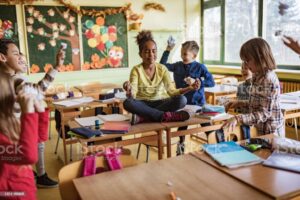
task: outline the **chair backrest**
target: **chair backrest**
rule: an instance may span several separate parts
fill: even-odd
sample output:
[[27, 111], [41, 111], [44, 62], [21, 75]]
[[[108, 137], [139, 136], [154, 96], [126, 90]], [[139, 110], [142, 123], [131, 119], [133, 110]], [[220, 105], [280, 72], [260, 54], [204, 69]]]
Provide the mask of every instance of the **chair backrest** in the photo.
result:
[[[59, 183], [59, 188], [62, 200], [75, 200], [80, 199], [79, 195], [73, 183], [73, 179], [81, 177], [83, 168], [83, 162], [82, 160], [71, 163], [65, 166], [60, 170], [58, 175]], [[133, 156], [127, 155], [120, 155], [120, 157], [119, 157], [123, 167], [128, 167], [132, 166], [137, 165], [137, 161]], [[99, 167], [103, 167], [107, 169], [107, 165], [105, 161], [103, 156], [96, 158], [96, 166]]]

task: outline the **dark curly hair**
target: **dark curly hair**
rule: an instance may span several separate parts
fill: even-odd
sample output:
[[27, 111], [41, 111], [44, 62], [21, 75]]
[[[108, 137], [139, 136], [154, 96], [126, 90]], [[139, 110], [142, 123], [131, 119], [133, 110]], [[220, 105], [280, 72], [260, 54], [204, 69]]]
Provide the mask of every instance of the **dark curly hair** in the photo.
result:
[[136, 37], [136, 41], [139, 47], [139, 53], [141, 53], [143, 49], [146, 42], [151, 41], [156, 44], [156, 43], [153, 38], [151, 31], [146, 30], [142, 30], [144, 31], [139, 32], [137, 36]]
[[0, 39], [0, 53], [4, 54], [5, 56], [7, 53], [9, 43], [10, 44], [15, 44], [14, 40], [8, 39]]

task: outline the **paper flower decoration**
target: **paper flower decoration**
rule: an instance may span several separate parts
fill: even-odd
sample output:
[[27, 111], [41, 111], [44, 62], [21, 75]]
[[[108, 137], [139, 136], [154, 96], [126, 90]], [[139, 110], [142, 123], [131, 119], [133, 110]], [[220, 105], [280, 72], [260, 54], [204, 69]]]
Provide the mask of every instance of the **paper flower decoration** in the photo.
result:
[[12, 22], [9, 20], [4, 20], [6, 21], [2, 22], [2, 27], [4, 30], [11, 29], [13, 26]]
[[59, 29], [61, 32], [65, 30], [66, 29], [66, 25], [62, 24], [60, 24], [59, 27]]
[[47, 63], [46, 65], [45, 63], [44, 70], [46, 72], [48, 72], [53, 66], [51, 64]]
[[56, 40], [55, 39], [51, 39], [50, 41], [49, 39], [49, 44], [53, 47], [57, 46], [56, 45]]
[[55, 12], [52, 8], [47, 11], [47, 12], [49, 16], [53, 17], [55, 14]]
[[70, 30], [69, 33], [70, 36], [74, 36], [75, 34], [75, 30]]
[[39, 22], [42, 22], [44, 18], [43, 15], [39, 15], [37, 19], [38, 19]]
[[57, 23], [53, 23], [52, 25], [52, 29], [53, 31], [58, 30], [58, 24]]
[[37, 30], [39, 34], [40, 35], [44, 35], [45, 33], [44, 28], [38, 28]]
[[39, 43], [38, 46], [38, 50], [43, 51], [45, 50], [45, 43]]
[[34, 25], [34, 18], [33, 17], [29, 17], [28, 19], [27, 17], [27, 22], [32, 25], [33, 23]]
[[74, 55], [78, 55], [80, 51], [79, 48], [74, 48], [73, 47], [72, 52]]
[[34, 64], [33, 64], [30, 70], [31, 73], [36, 73], [40, 71], [40, 69], [38, 65]]
[[65, 11], [64, 13], [63, 11], [63, 18], [67, 19], [69, 16], [69, 11]]
[[30, 25], [28, 25], [27, 28], [27, 32], [32, 33], [33, 29], [34, 28]]
[[31, 6], [27, 8], [27, 12], [32, 15], [34, 10], [34, 8], [35, 7]]
[[69, 21], [71, 23], [73, 23], [75, 21], [75, 17], [74, 16], [70, 16]]
[[103, 26], [105, 22], [104, 18], [102, 17], [97, 17], [96, 20], [96, 24], [100, 26]]
[[90, 63], [89, 62], [85, 62], [82, 67], [82, 70], [89, 70], [90, 68]]
[[74, 66], [71, 64], [69, 64], [65, 66], [65, 71], [74, 71]]
[[33, 12], [33, 16], [36, 18], [39, 16], [40, 12], [41, 11], [35, 10]]
[[53, 33], [53, 38], [58, 38], [59, 37], [59, 33], [60, 32], [56, 31], [54, 32]]

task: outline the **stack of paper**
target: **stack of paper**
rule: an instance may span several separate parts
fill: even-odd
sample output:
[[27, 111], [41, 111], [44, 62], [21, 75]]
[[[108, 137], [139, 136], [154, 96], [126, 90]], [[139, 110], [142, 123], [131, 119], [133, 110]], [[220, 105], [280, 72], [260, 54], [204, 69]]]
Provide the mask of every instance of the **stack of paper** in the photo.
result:
[[69, 107], [76, 106], [81, 104], [93, 102], [95, 100], [91, 97], [81, 97], [83, 98], [70, 99], [62, 101], [53, 102], [53, 104], [57, 105], [66, 106], [64, 107]]
[[227, 113], [225, 112], [225, 108], [224, 106], [220, 106], [210, 105], [207, 104], [202, 107], [202, 112], [195, 116], [202, 118], [209, 119], [217, 119], [215, 118], [226, 116]]
[[203, 147], [206, 153], [207, 153], [216, 161], [221, 165], [229, 168], [233, 168], [255, 164], [262, 162], [262, 159], [257, 156], [256, 155], [249, 152], [234, 142], [230, 141], [231, 142], [223, 142], [216, 144], [204, 144]]
[[282, 169], [296, 172], [300, 173], [300, 155], [288, 153], [286, 152], [274, 151], [268, 158], [267, 160], [263, 162], [263, 165], [270, 167]]
[[87, 126], [95, 126], [95, 121], [98, 120], [99, 120], [99, 124], [103, 124], [104, 122], [97, 116], [91, 116], [91, 117], [75, 118], [75, 121], [82, 126], [86, 127]]
[[104, 121], [127, 121], [131, 119], [128, 117], [128, 116], [120, 114], [109, 114], [107, 115], [98, 115], [98, 117]]

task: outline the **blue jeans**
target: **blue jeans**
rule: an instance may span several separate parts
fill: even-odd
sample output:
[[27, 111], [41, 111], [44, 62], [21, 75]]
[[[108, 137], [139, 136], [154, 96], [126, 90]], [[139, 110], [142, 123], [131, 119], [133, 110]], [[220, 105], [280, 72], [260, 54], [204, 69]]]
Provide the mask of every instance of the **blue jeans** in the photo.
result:
[[123, 103], [124, 109], [133, 114], [136, 114], [142, 117], [151, 121], [159, 122], [162, 121], [163, 114], [166, 112], [174, 112], [178, 110], [179, 109], [181, 109], [186, 105], [187, 101], [186, 97], [182, 95], [178, 96], [176, 96], [161, 100], [149, 101], [143, 100], [139, 100], [131, 98], [126, 99]]
[[250, 137], [250, 126], [246, 125], [241, 125], [241, 127], [243, 135], [243, 139], [250, 139], [251, 135]]

